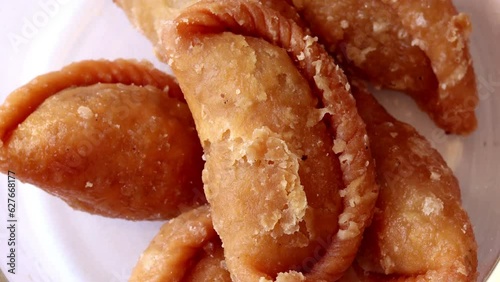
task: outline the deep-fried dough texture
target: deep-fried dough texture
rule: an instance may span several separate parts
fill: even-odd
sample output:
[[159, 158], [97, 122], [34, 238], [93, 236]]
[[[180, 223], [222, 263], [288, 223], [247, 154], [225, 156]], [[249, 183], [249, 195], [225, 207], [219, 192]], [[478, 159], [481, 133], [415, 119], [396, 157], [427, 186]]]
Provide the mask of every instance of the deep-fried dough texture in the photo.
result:
[[[113, 0], [126, 14], [131, 23], [143, 33], [152, 43], [155, 47], [159, 41], [161, 26], [164, 21], [175, 19], [182, 11], [191, 5], [201, 1], [199, 0]], [[298, 22], [301, 21], [300, 17], [294, 8], [285, 1], [265, 0], [261, 0], [265, 5], [278, 11], [285, 16]]]
[[206, 205], [182, 214], [164, 225], [141, 256], [137, 264], [133, 270], [129, 282], [148, 282], [179, 281], [189, 282], [220, 281], [220, 282], [231, 281], [229, 273], [222, 265], [223, 261], [223, 252], [220, 241], [212, 225], [209, 207]]
[[[202, 152], [190, 112], [185, 102], [169, 97], [169, 93], [149, 85], [144, 87], [120, 84], [98, 84], [82, 87], [77, 86], [102, 81], [118, 81], [128, 83], [149, 83], [163, 87], [168, 85], [157, 82], [151, 73], [159, 73], [162, 80], [165, 75], [148, 65], [123, 61], [117, 63], [101, 61], [78, 63], [66, 68], [60, 73], [52, 73], [37, 78], [8, 97], [6, 104], [2, 105], [2, 121], [14, 121], [28, 115], [19, 125], [4, 123], [1, 132], [8, 132], [0, 149], [0, 171], [12, 170], [20, 180], [33, 184], [62, 199], [75, 208], [100, 215], [130, 219], [161, 219], [173, 217], [184, 210], [205, 202], [202, 189], [201, 172], [203, 165], [201, 158]], [[170, 76], [167, 83], [174, 83]], [[52, 95], [47, 99], [42, 104], [42, 99]], [[18, 113], [13, 118], [9, 113]], [[60, 91], [63, 86], [69, 88]], [[110, 68], [99, 68], [103, 65]], [[119, 66], [128, 65], [125, 69]]]
[[[366, 231], [357, 259], [359, 266], [355, 267], [349, 275], [359, 276], [357, 280], [366, 281], [474, 281], [476, 276], [477, 260], [477, 248], [469, 218], [461, 206], [459, 185], [453, 174], [437, 151], [433, 149], [427, 140], [416, 132], [414, 128], [393, 118], [362, 87], [353, 87], [360, 114], [366, 122], [371, 144], [372, 153], [376, 162], [377, 178], [381, 187], [372, 224]], [[357, 281], [352, 278], [345, 277], [345, 281]]]
[[398, 17], [383, 3], [379, 0], [343, 0], [339, 1], [303, 0], [292, 0], [294, 4], [308, 23], [312, 30], [329, 49], [329, 51], [342, 56], [338, 56], [348, 69], [353, 68], [356, 73], [364, 78], [368, 79], [376, 84], [398, 90], [419, 91], [430, 89], [437, 87], [437, 83], [428, 59], [423, 51], [411, 44], [412, 39], [401, 24]]
[[134, 60], [129, 60], [119, 59], [114, 61], [102, 60], [97, 61], [93, 60], [83, 61], [71, 64], [58, 71], [45, 74], [38, 77], [11, 93], [0, 107], [0, 144], [4, 140], [5, 134], [14, 129], [25, 119], [44, 101], [49, 97], [58, 92], [71, 87], [82, 86], [86, 86], [98, 83], [113, 83], [132, 84], [140, 86], [150, 85], [162, 90], [167, 90], [169, 96], [183, 100], [183, 95], [174, 79], [170, 76], [154, 68], [152, 64], [145, 62], [138, 62]]
[[[333, 145], [325, 125], [321, 120], [321, 111], [314, 108], [316, 102], [310, 94], [309, 86], [295, 69], [284, 51], [264, 41], [231, 34], [200, 37], [200, 45], [194, 46], [191, 52], [183, 54], [173, 68], [182, 84], [197, 124], [197, 128], [205, 149], [206, 163], [204, 173], [205, 194], [212, 206], [216, 227], [224, 243], [228, 265], [237, 279], [244, 281], [258, 281], [260, 277], [274, 278], [277, 273], [303, 267], [303, 261], [321, 246], [316, 241], [328, 241], [330, 236], [337, 232], [337, 220], [340, 210], [340, 200], [339, 191], [342, 187], [340, 167], [331, 150]], [[202, 69], [199, 74], [190, 70], [195, 63]], [[188, 85], [187, 81], [198, 81], [199, 84]]]
[[[311, 270], [305, 275], [311, 281], [336, 279], [352, 262], [364, 229], [371, 216], [378, 189], [374, 181], [374, 172], [363, 122], [358, 115], [345, 77], [325, 51], [293, 21], [285, 18], [278, 12], [253, 1], [204, 1], [192, 6], [173, 22], [166, 25], [163, 35], [163, 45], [170, 56], [164, 59], [169, 62], [178, 78], [194, 117], [207, 161], [204, 172], [205, 191], [212, 208], [214, 225], [224, 244], [226, 261], [231, 274], [243, 281], [256, 281], [261, 277], [273, 280], [280, 271], [279, 279], [305, 280], [303, 274], [289, 270]], [[318, 123], [326, 112], [335, 137], [333, 151], [339, 154], [344, 189], [340, 191], [344, 208], [337, 220], [338, 172], [331, 156], [331, 141], [325, 134], [324, 123]], [[310, 92], [319, 99], [322, 106], [316, 110]], [[259, 38], [245, 37], [227, 33], [217, 34], [226, 30]], [[322, 248], [326, 246], [326, 254], [321, 256]], [[340, 229], [336, 232], [336, 220]]]
[[[471, 24], [468, 17], [464, 14], [458, 14], [450, 0], [404, 1], [393, 2], [395, 1], [381, 0], [389, 5], [400, 17], [402, 24], [413, 38], [412, 43], [421, 48], [429, 58], [435, 74], [439, 82], [438, 94], [425, 98], [429, 101], [420, 101], [421, 106], [428, 111], [435, 122], [441, 127], [449, 132], [456, 133], [469, 133], [476, 128], [477, 123], [474, 111], [478, 102], [476, 82], [468, 45], [468, 38], [471, 31]], [[414, 97], [418, 98], [423, 93], [415, 93]]]
[[406, 1], [372, 0], [368, 1], [354, 0], [332, 1], [310, 0], [292, 0], [295, 5], [309, 24], [314, 33], [343, 61], [345, 66], [356, 74], [384, 87], [404, 91], [413, 97], [422, 109], [428, 113], [438, 126], [449, 132], [463, 134], [469, 133], [475, 129], [477, 121], [474, 113], [477, 103], [477, 94], [475, 78], [467, 43], [471, 25], [466, 15], [458, 14], [450, 0]]
[[[465, 212], [460, 206], [460, 194], [457, 181], [439, 154], [410, 126], [394, 119], [386, 112], [360, 84], [355, 84], [354, 91], [360, 113], [366, 122], [377, 166], [378, 180], [382, 186], [373, 223], [367, 230], [358, 259], [368, 270], [364, 270], [356, 262], [340, 280], [345, 282], [360, 281], [475, 281], [477, 262], [477, 249], [469, 220]], [[202, 252], [202, 258], [187, 266], [195, 279], [182, 281], [208, 281], [206, 277], [228, 277], [229, 273], [224, 267], [221, 242], [216, 241], [194, 250], [188, 249], [190, 255], [196, 252]], [[181, 233], [186, 224], [176, 230]], [[167, 241], [167, 237], [155, 240]], [[166, 266], [158, 262], [157, 265]], [[207, 221], [206, 225], [212, 224]]]

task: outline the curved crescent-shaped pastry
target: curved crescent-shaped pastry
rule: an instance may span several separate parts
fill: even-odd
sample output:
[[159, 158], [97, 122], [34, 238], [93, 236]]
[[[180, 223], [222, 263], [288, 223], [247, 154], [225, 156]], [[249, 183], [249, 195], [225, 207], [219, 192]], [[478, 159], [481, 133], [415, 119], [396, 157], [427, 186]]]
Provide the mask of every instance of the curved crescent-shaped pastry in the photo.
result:
[[440, 155], [414, 128], [407, 124], [398, 121], [388, 114], [361, 85], [352, 84], [359, 111], [366, 123], [372, 151], [376, 164], [377, 178], [381, 188], [372, 224], [366, 229], [361, 247], [357, 257], [357, 264], [342, 281], [475, 281], [477, 266], [477, 247], [469, 218], [461, 205], [459, 186], [457, 180]]
[[156, 69], [149, 63], [141, 63], [131, 60], [118, 59], [114, 61], [101, 60], [97, 61], [90, 60], [71, 64], [67, 66], [59, 71], [52, 72], [38, 77], [16, 90], [7, 97], [0, 109], [0, 140], [3, 141], [6, 133], [14, 129], [32, 113], [41, 103], [54, 94], [67, 88], [92, 85], [98, 83], [111, 83], [132, 84], [142, 86], [150, 85], [162, 90], [164, 89], [168, 90], [168, 96], [176, 98], [183, 99], [183, 95], [175, 81], [172, 77]]
[[160, 282], [167, 281], [202, 282], [206, 281], [231, 282], [229, 272], [223, 267], [223, 251], [220, 240], [213, 228], [209, 207], [206, 205], [184, 213], [163, 225], [161, 229], [141, 256], [130, 277], [129, 282]]
[[70, 65], [59, 71], [40, 76], [12, 93], [0, 108], [0, 132], [3, 144], [0, 148], [0, 172], [14, 171], [20, 180], [34, 184], [48, 192], [61, 198], [74, 208], [105, 216], [132, 219], [163, 219], [172, 217], [187, 209], [206, 202], [202, 191], [201, 172], [203, 167], [202, 152], [190, 112], [185, 102], [173, 97], [182, 95], [173, 78], [153, 68], [151, 64], [124, 60], [111, 61], [84, 61]]
[[458, 14], [450, 0], [443, 1], [433, 0], [428, 1], [352, 0], [347, 1], [293, 0], [294, 4], [307, 22], [312, 30], [344, 64], [353, 73], [384, 87], [405, 91], [426, 111], [438, 126], [451, 133], [466, 134], [476, 129], [477, 123], [474, 111], [478, 101], [475, 77], [467, 41], [471, 29], [468, 17], [463, 14]]
[[[170, 63], [190, 106], [205, 153], [206, 163], [203, 176], [207, 198], [211, 205], [214, 225], [222, 240], [227, 264], [232, 276], [239, 281], [298, 280], [308, 279], [312, 281], [336, 279], [349, 267], [359, 246], [363, 231], [371, 217], [378, 190], [363, 122], [357, 113], [346, 78], [321, 46], [292, 20], [285, 18], [278, 12], [254, 1], [202, 1], [188, 8], [175, 21], [166, 23], [162, 39], [162, 45], [169, 57], [163, 59]], [[326, 117], [330, 128], [322, 121]]]

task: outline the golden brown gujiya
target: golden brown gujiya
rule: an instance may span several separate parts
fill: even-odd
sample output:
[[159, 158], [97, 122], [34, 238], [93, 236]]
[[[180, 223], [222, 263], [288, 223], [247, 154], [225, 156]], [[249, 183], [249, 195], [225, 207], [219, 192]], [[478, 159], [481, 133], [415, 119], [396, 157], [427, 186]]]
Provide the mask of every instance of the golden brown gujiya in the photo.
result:
[[224, 266], [224, 262], [223, 251], [220, 240], [215, 231], [212, 224], [209, 206], [205, 205], [182, 214], [163, 225], [161, 229], [143, 253], [133, 271], [129, 281], [132, 282], [156, 282], [171, 281], [194, 282], [215, 281], [220, 282], [231, 281], [229, 273]]
[[[161, 46], [158, 46], [161, 37], [160, 33], [161, 27], [165, 21], [174, 20], [184, 10], [190, 6], [202, 0], [129, 0], [113, 0], [113, 2], [123, 10], [134, 27], [146, 36], [156, 49], [159, 54], [159, 59], [164, 58]], [[274, 0], [259, 0], [266, 6], [278, 11], [285, 16], [303, 24], [301, 19], [295, 8], [286, 1], [282, 0], [278, 1]]]
[[62, 199], [74, 208], [105, 216], [132, 219], [163, 219], [172, 217], [187, 209], [205, 202], [201, 183], [202, 152], [191, 115], [186, 104], [178, 98], [183, 96], [173, 78], [155, 69], [151, 64], [137, 61], [118, 60], [114, 61], [84, 61], [70, 65], [59, 71], [40, 76], [12, 93], [0, 108], [0, 135], [2, 143], [0, 150], [0, 170], [5, 173], [9, 170], [14, 171], [19, 180], [33, 184]]
[[[431, 148], [430, 144], [410, 126], [395, 119], [369, 94], [361, 83], [353, 83], [353, 93], [356, 98], [358, 109], [366, 124], [377, 172], [377, 179], [381, 186], [372, 225], [366, 229], [360, 250], [353, 265], [339, 281], [345, 282], [422, 281], [475, 281], [477, 273], [477, 247], [470, 222], [460, 203], [460, 193], [457, 181], [438, 152]], [[190, 238], [186, 234], [196, 234], [200, 243], [211, 240], [209, 254], [219, 254], [222, 250], [221, 243], [212, 238], [217, 236], [210, 230], [211, 222], [206, 208], [202, 217], [198, 216], [190, 223], [177, 227], [178, 233], [167, 232], [163, 229], [141, 258], [137, 268], [141, 268], [143, 272], [135, 272], [134, 281], [162, 281], [157, 279], [148, 280], [144, 270], [146, 264], [150, 273], [168, 273], [177, 269], [197, 269], [196, 274], [201, 280], [180, 280], [183, 281], [202, 281], [214, 273], [220, 276], [228, 275], [223, 256], [213, 255], [196, 261], [195, 253], [208, 254], [205, 246], [184, 243], [180, 238]], [[157, 246], [169, 246], [161, 254], [157, 255], [154, 264], [148, 263], [156, 253], [149, 250]], [[168, 253], [183, 253], [189, 260], [175, 256], [163, 258]], [[202, 226], [211, 232], [196, 232], [189, 226]], [[185, 253], [185, 246], [190, 246]], [[184, 231], [189, 228], [190, 232]]]
[[258, 1], [200, 1], [183, 11], [177, 19], [166, 23], [161, 42], [167, 57], [162, 60], [169, 62], [180, 83], [193, 115], [204, 150], [206, 161], [203, 177], [206, 196], [211, 206], [214, 225], [224, 245], [224, 253], [227, 266], [233, 278], [238, 281], [302, 281], [306, 279], [313, 281], [336, 279], [350, 266], [359, 245], [363, 231], [371, 217], [378, 189], [374, 181], [374, 172], [363, 122], [357, 113], [346, 78], [321, 46], [292, 20]]
[[434, 0], [424, 1], [356, 0], [330, 1], [318, 0], [292, 0], [312, 31], [339, 59], [344, 67], [353, 73], [383, 87], [404, 91], [410, 95], [424, 111], [428, 113], [435, 123], [449, 133], [468, 134], [478, 126], [474, 112], [478, 101], [475, 77], [468, 45], [468, 41], [471, 25], [467, 16], [457, 12], [451, 1]]
[[155, 48], [159, 42], [161, 26], [164, 21], [175, 19], [181, 12], [183, 10], [189, 6], [199, 1], [200, 0], [122, 0], [113, 0], [113, 2], [121, 8], [126, 14], [130, 22], [150, 40]]
[[363, 241], [354, 266], [342, 281], [474, 281], [477, 274], [477, 247], [469, 218], [461, 205], [460, 190], [457, 180], [440, 155], [425, 138], [418, 134], [414, 128], [393, 118], [385, 110], [366, 90], [362, 84], [352, 84], [354, 94], [360, 114], [366, 123], [372, 151], [376, 163], [377, 179], [380, 185], [380, 192], [371, 226], [366, 229]]

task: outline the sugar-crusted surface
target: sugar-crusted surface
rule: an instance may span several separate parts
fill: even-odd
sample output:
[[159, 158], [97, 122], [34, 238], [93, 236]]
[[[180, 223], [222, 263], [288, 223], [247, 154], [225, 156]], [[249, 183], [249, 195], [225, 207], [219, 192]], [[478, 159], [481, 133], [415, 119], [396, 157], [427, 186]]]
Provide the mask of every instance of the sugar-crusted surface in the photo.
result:
[[[477, 263], [477, 247], [471, 228], [470, 221], [460, 202], [460, 191], [457, 180], [437, 151], [433, 149], [427, 140], [416, 132], [414, 128], [391, 117], [362, 86], [357, 85], [354, 92], [361, 115], [365, 120], [374, 158], [377, 165], [377, 177], [381, 187], [372, 224], [366, 231], [357, 259], [358, 265], [352, 269], [360, 281], [387, 281], [389, 275], [398, 281], [440, 281], [447, 279], [455, 281], [473, 281], [476, 275]], [[353, 281], [346, 277], [344, 281]]]
[[340, 1], [313, 0], [309, 1], [294, 0], [293, 3], [318, 38], [341, 63], [348, 73], [369, 80], [377, 86], [404, 91], [416, 100], [419, 106], [428, 113], [437, 125], [448, 132], [466, 134], [475, 130], [477, 121], [474, 112], [477, 105], [477, 94], [475, 78], [467, 41], [470, 33], [470, 22], [467, 16], [456, 11], [451, 1], [393, 1], [387, 0], [365, 1], [358, 0]]

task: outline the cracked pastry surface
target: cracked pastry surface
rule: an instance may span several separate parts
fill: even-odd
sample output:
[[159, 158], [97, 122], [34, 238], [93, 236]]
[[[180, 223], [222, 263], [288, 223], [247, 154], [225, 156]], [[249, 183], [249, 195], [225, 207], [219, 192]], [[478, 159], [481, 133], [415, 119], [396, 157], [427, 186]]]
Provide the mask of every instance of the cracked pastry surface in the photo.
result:
[[[256, 1], [203, 1], [187, 8], [175, 21], [166, 23], [161, 43], [167, 56], [164, 60], [170, 64], [179, 81], [192, 112], [207, 160], [203, 176], [207, 198], [212, 207], [214, 225], [222, 240], [228, 269], [236, 279], [255, 281], [260, 279], [281, 281], [311, 279], [335, 279], [349, 266], [358, 247], [363, 230], [370, 219], [377, 192], [364, 126], [356, 111], [347, 81], [338, 67], [320, 46], [292, 20]], [[325, 115], [332, 126], [327, 129], [322, 119]], [[320, 252], [311, 257], [316, 248]], [[334, 138], [339, 145], [334, 148]]]
[[169, 96], [182, 95], [173, 78], [153, 68], [150, 64], [133, 61], [119, 60], [115, 61], [85, 61], [73, 64], [59, 71], [40, 76], [12, 93], [0, 108], [2, 143], [0, 150], [0, 167], [1, 171], [13, 170], [21, 181], [34, 184], [51, 194], [61, 198], [74, 208], [105, 216], [132, 219], [161, 219], [173, 217], [184, 210], [205, 203], [200, 175], [203, 165], [201, 148], [190, 112], [184, 101]]
[[478, 126], [474, 112], [478, 101], [475, 77], [468, 46], [468, 39], [471, 28], [470, 22], [467, 16], [457, 12], [451, 1], [432, 0], [428, 1], [350, 0], [342, 1], [294, 0], [292, 1], [312, 30], [329, 49], [343, 62], [343, 66], [351, 72], [383, 87], [404, 91], [411, 96], [424, 111], [428, 113], [435, 123], [449, 133], [466, 134], [471, 132]]
[[131, 23], [147, 37], [155, 46], [159, 41], [161, 26], [164, 21], [176, 19], [175, 18], [180, 14], [182, 10], [199, 1], [200, 0], [122, 0], [113, 0], [113, 2], [119, 6], [126, 14]]

